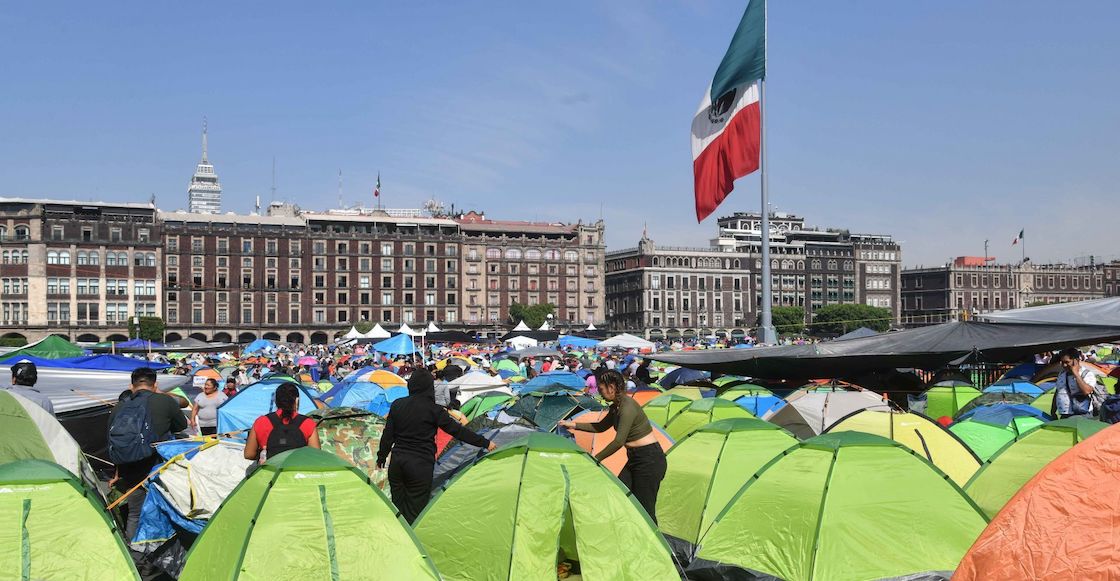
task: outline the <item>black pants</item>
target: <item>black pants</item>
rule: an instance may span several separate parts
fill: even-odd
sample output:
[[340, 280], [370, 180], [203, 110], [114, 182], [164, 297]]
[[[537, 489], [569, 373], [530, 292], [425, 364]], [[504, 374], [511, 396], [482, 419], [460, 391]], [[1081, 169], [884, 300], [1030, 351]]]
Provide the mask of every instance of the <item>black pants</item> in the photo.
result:
[[660, 485], [666, 473], [667, 466], [666, 457], [659, 443], [655, 443], [635, 448], [626, 447], [628, 461], [619, 474], [619, 480], [628, 487], [653, 521], [657, 523], [656, 510], [656, 501]]
[[207, 427], [203, 426], [199, 428], [201, 435], [206, 436], [210, 435], [214, 435], [218, 432], [216, 427]]
[[394, 454], [391, 458], [388, 470], [388, 480], [393, 502], [407, 522], [411, 525], [429, 502], [432, 487], [434, 470], [434, 458], [430, 459], [406, 455]]

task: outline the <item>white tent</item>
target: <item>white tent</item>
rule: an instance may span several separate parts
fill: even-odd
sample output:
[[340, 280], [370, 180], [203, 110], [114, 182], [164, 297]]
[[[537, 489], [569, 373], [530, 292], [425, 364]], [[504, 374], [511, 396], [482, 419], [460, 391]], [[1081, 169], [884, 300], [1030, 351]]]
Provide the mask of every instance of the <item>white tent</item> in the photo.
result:
[[587, 326], [586, 331], [593, 331], [597, 330], [597, 329], [592, 321], [588, 324], [588, 328]]
[[630, 334], [624, 333], [612, 337], [598, 344], [596, 348], [612, 348], [635, 349], [653, 349], [655, 344], [639, 337]]
[[524, 349], [530, 347], [534, 347], [538, 345], [538, 341], [530, 337], [522, 336], [519, 335], [506, 340], [505, 342], [517, 350]]
[[545, 321], [539, 328], [538, 330], [543, 331], [550, 331], [551, 327], [547, 321]]
[[424, 332], [431, 333], [436, 333], [441, 332], [441, 329], [436, 326], [434, 322], [429, 322]]
[[531, 330], [522, 319], [518, 324], [518, 325], [513, 328], [511, 332], [524, 331], [531, 331]]
[[391, 333], [386, 330], [378, 323], [368, 332], [362, 335], [362, 338], [375, 339], [382, 339], [391, 337]]
[[397, 333], [404, 334], [411, 336], [423, 336], [426, 332], [423, 330], [418, 331], [413, 329], [406, 323], [402, 323], [401, 327], [398, 329]]
[[355, 328], [357, 327], [352, 327], [347, 333], [343, 335], [342, 339], [347, 340], [359, 338], [365, 336]]
[[506, 393], [513, 393], [507, 385], [499, 376], [492, 376], [488, 373], [476, 371], [471, 371], [448, 383], [451, 387], [459, 389], [460, 393], [467, 398], [477, 393], [488, 391], [500, 391]]
[[776, 411], [771, 410], [761, 418], [783, 427], [797, 437], [803, 439], [810, 438], [822, 433], [839, 420], [854, 412], [865, 409], [872, 409], [889, 411], [889, 406], [879, 394], [865, 390], [825, 392], [797, 391], [786, 398], [787, 404]]

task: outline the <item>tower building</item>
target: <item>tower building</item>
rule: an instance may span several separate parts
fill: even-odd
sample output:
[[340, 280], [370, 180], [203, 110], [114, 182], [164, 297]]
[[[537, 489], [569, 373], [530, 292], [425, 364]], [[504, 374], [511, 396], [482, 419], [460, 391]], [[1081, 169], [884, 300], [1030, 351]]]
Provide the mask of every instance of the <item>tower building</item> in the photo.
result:
[[211, 213], [216, 214], [221, 212], [221, 185], [213, 166], [208, 160], [207, 127], [206, 121], [204, 119], [202, 137], [202, 157], [191, 180], [188, 190], [188, 205], [190, 213]]

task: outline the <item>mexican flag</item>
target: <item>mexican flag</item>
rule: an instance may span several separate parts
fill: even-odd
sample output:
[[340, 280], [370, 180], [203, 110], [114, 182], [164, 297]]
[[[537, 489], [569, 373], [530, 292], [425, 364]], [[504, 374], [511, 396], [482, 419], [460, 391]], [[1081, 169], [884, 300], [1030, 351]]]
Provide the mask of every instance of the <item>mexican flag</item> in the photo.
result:
[[765, 78], [765, 0], [750, 0], [740, 23], [692, 122], [691, 140], [693, 159], [696, 213], [699, 222], [710, 215], [734, 188], [734, 180], [760, 169], [761, 115], [759, 99], [759, 82]]

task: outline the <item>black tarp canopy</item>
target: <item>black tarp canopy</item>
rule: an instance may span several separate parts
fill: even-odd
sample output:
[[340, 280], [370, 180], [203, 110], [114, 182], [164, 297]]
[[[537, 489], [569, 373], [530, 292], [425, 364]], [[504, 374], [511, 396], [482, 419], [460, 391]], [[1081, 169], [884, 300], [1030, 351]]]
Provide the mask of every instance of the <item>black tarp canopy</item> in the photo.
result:
[[559, 337], [559, 333], [556, 331], [534, 331], [512, 331], [499, 338], [503, 342], [518, 336], [531, 338], [540, 342], [556, 341]]
[[1120, 326], [1084, 326], [971, 322], [951, 323], [861, 338], [812, 344], [740, 349], [729, 349], [653, 354], [648, 357], [655, 360], [701, 370], [771, 379], [844, 377], [866, 372], [895, 368], [937, 369], [951, 363], [974, 362], [1016, 362], [1037, 352], [1081, 346], [1120, 339]]
[[476, 337], [463, 331], [440, 331], [438, 332], [428, 332], [425, 337], [425, 340], [430, 343], [469, 343], [477, 341]]

